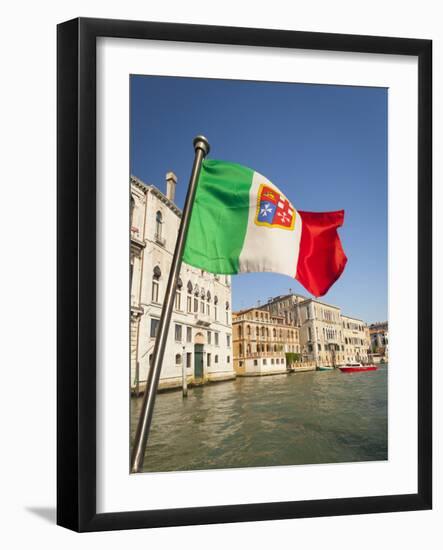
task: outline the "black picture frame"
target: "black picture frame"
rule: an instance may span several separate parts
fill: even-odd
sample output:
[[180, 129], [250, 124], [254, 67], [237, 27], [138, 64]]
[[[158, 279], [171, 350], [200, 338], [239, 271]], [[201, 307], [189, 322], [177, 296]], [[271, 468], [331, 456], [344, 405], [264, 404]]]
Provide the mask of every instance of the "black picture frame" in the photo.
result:
[[[57, 524], [79, 532], [296, 518], [430, 509], [432, 505], [432, 149], [432, 44], [430, 40], [335, 34], [149, 22], [79, 18], [58, 25], [57, 96], [57, 178], [58, 182], [57, 219], [58, 318], [57, 329]], [[96, 41], [97, 37], [106, 37], [272, 47], [417, 56], [418, 60], [418, 355], [418, 490], [416, 494], [385, 495], [370, 497], [250, 504], [97, 514], [96, 509], [96, 254]]]

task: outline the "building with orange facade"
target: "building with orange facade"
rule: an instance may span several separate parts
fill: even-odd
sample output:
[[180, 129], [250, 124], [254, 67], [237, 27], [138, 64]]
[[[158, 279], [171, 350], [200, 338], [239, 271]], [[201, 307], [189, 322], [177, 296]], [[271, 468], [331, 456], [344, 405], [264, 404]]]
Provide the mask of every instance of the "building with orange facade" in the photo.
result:
[[251, 308], [232, 313], [232, 325], [234, 370], [238, 376], [253, 376], [286, 373], [289, 367], [286, 358], [287, 353], [300, 354], [299, 332], [298, 328], [286, 323], [283, 316], [272, 315], [267, 311], [257, 308]]

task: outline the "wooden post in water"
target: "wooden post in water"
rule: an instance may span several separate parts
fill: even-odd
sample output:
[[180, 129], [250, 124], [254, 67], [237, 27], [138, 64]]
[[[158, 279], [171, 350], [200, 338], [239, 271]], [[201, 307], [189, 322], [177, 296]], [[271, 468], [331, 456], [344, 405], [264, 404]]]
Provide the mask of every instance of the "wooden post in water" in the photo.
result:
[[154, 346], [152, 362], [149, 370], [138, 423], [133, 446], [131, 460], [131, 473], [142, 472], [144, 456], [154, 408], [155, 401], [167, 339], [174, 302], [176, 289], [189, 225], [202, 162], [211, 149], [205, 136], [198, 136], [193, 140], [195, 156], [180, 224], [164, 298], [163, 305]]
[[182, 363], [182, 392], [183, 398], [187, 397], [188, 393], [187, 382], [187, 374], [186, 370], [187, 368], [186, 363], [186, 359], [185, 346], [183, 346]]

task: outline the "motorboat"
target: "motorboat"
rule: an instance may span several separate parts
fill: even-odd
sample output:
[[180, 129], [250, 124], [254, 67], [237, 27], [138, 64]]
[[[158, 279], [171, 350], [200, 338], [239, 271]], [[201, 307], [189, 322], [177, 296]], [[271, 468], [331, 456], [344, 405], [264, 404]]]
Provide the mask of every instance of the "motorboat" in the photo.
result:
[[364, 364], [356, 362], [350, 362], [338, 367], [341, 371], [341, 372], [348, 373], [368, 371], [373, 371], [379, 369], [378, 365], [372, 364]]

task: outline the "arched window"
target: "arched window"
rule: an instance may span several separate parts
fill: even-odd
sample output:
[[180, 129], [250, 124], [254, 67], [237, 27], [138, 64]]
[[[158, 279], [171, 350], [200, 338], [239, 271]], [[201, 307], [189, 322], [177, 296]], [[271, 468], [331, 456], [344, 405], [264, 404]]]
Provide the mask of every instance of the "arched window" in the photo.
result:
[[216, 296], [214, 296], [214, 319], [217, 320], [218, 316], [218, 297]]
[[198, 302], [199, 292], [199, 288], [197, 284], [196, 283], [193, 290], [194, 292], [193, 307], [193, 311], [194, 313], [198, 313]]
[[238, 327], [238, 332], [239, 338], [242, 338], [242, 327], [240, 324]]
[[247, 335], [250, 336], [251, 334], [251, 329], [250, 325], [247, 325]]
[[256, 337], [259, 337], [259, 328], [257, 325], [256, 330]]
[[251, 347], [249, 343], [247, 346], [247, 355], [249, 356], [251, 353]]
[[243, 347], [241, 343], [239, 345], [239, 355], [242, 356], [243, 354]]
[[131, 194], [130, 205], [130, 219], [131, 229], [133, 225], [133, 217], [135, 206], [135, 201], [132, 195]]
[[274, 327], [273, 332], [273, 337], [276, 338], [276, 330]]
[[206, 314], [209, 318], [210, 314], [210, 308], [211, 294], [209, 290], [208, 290], [206, 294], [206, 301], [207, 299], [206, 308]]
[[161, 271], [159, 267], [160, 266], [155, 266], [153, 271], [152, 286], [152, 291], [151, 296], [152, 302], [159, 303], [159, 281], [161, 277]]
[[261, 329], [261, 334], [263, 338], [265, 335], [265, 327], [262, 326]]
[[200, 307], [200, 311], [203, 315], [205, 312], [205, 306], [204, 302], [206, 294], [205, 290], [202, 288], [201, 287], [200, 294], [200, 300], [201, 298]]
[[156, 216], [155, 236], [155, 238], [160, 239], [161, 239], [162, 235], [162, 228], [163, 220], [161, 211], [157, 211]]
[[192, 298], [193, 286], [191, 282], [192, 281], [188, 281], [187, 286], [187, 293], [188, 291], [187, 300], [187, 312], [190, 313], [192, 312]]
[[175, 298], [175, 309], [180, 310], [181, 310], [181, 296], [183, 284], [183, 283], [180, 277], [177, 282], [177, 286]]

